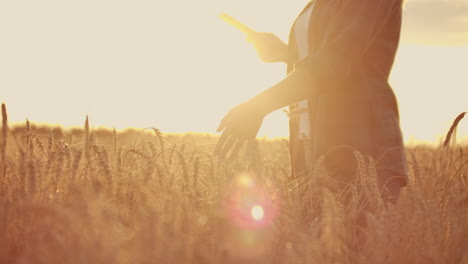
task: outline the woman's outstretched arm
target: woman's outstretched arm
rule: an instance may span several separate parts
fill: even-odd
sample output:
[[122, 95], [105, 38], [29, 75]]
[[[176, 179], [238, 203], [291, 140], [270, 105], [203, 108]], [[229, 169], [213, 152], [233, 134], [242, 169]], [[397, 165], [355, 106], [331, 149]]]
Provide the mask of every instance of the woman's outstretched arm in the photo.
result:
[[387, 22], [391, 15], [397, 8], [401, 8], [402, 0], [343, 0], [340, 10], [336, 15], [327, 31], [331, 32], [324, 47], [295, 65], [296, 70], [290, 74], [282, 81], [248, 101], [259, 107], [265, 115], [273, 111], [304, 99], [315, 96], [325, 89], [336, 89], [345, 88], [344, 82], [350, 77], [354, 63], [360, 62], [368, 49], [373, 42], [376, 35]]
[[284, 80], [230, 111], [225, 117], [218, 128], [218, 132], [224, 131], [216, 147], [216, 152], [220, 153], [222, 159], [232, 148], [234, 156], [245, 141], [254, 140], [264, 116], [275, 110], [321, 93], [323, 89], [340, 89], [346, 87], [345, 82], [350, 77], [354, 64], [362, 59], [373, 42], [376, 35], [387, 22], [391, 15], [397, 8], [401, 8], [402, 0], [341, 0], [338, 13], [334, 15], [333, 21], [327, 28], [326, 44], [319, 50], [295, 65], [296, 70], [287, 76]]

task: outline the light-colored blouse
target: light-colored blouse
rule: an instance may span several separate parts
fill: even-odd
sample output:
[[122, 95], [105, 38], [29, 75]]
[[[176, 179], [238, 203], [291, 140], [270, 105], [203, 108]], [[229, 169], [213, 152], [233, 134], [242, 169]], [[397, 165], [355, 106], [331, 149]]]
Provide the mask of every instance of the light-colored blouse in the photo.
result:
[[[309, 39], [308, 35], [309, 31], [309, 25], [310, 19], [315, 5], [315, 1], [298, 17], [293, 27], [295, 38], [296, 47], [298, 60], [301, 60], [307, 57], [309, 52]], [[300, 139], [306, 139], [310, 137], [310, 123], [308, 109], [308, 101], [304, 100], [297, 103], [299, 113], [298, 120], [298, 135]]]

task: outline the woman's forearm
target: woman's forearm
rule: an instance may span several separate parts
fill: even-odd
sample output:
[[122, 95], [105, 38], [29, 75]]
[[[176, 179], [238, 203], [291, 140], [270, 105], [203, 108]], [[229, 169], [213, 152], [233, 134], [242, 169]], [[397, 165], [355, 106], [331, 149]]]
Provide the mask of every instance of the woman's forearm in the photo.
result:
[[260, 110], [261, 114], [265, 116], [272, 112], [281, 108], [305, 99], [314, 95], [315, 91], [314, 87], [315, 87], [313, 79], [308, 71], [304, 69], [298, 69], [289, 74], [286, 78], [270, 88], [262, 92], [246, 102]]

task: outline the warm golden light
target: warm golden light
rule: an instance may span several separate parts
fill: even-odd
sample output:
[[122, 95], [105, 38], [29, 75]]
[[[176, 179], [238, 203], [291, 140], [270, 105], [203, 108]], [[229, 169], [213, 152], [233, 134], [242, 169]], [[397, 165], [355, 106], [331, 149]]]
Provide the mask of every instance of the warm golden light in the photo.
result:
[[264, 215], [264, 211], [262, 207], [258, 205], [255, 205], [251, 210], [251, 215], [253, 219], [257, 221], [261, 221], [263, 219]]
[[226, 214], [226, 217], [232, 225], [242, 229], [243, 230], [249, 230], [253, 232], [257, 230], [264, 230], [270, 227], [280, 212], [280, 199], [277, 197], [273, 198], [273, 195], [269, 189], [266, 189], [264, 185], [256, 181], [256, 176], [249, 173], [240, 173], [237, 177], [233, 178], [232, 183], [225, 192], [225, 198], [223, 202]]
[[239, 177], [238, 180], [239, 185], [243, 187], [253, 187], [254, 182], [253, 181], [251, 177], [248, 176], [250, 175], [243, 175]]
[[[9, 121], [21, 123], [25, 119], [69, 126], [81, 125], [83, 118], [88, 114], [94, 127], [104, 126], [122, 129], [129, 127], [157, 127], [164, 132], [184, 133], [188, 131], [213, 133], [224, 114], [238, 104], [285, 78], [285, 64], [263, 64], [243, 33], [218, 18], [219, 13], [225, 12], [257, 31], [273, 32], [286, 42], [293, 22], [308, 0], [279, 1], [258, 0], [252, 1], [228, 1], [210, 0], [202, 1], [137, 1], [108, 1], [98, 0], [68, 1], [48, 0], [40, 1], [27, 0], [23, 1], [2, 1], [0, 31], [2, 38], [0, 45], [0, 87], [4, 87], [0, 99], [8, 104], [10, 110]], [[413, 135], [416, 140], [437, 141], [437, 135], [444, 135], [457, 114], [466, 110], [467, 84], [466, 72], [468, 56], [467, 14], [454, 15], [455, 10], [466, 10], [468, 2], [464, 0], [444, 1], [409, 0], [405, 8], [402, 41], [393, 70], [391, 83], [396, 93], [400, 109], [402, 130], [407, 140]], [[284, 113], [277, 111], [266, 118], [258, 136], [288, 136], [288, 119]], [[468, 136], [468, 126], [462, 123], [458, 131], [459, 138]], [[424, 14], [438, 14], [434, 19], [427, 20]], [[443, 94], [450, 95], [450, 100], [440, 101]], [[441, 44], [445, 46], [429, 46], [424, 43]], [[74, 100], [66, 100], [71, 94]]]

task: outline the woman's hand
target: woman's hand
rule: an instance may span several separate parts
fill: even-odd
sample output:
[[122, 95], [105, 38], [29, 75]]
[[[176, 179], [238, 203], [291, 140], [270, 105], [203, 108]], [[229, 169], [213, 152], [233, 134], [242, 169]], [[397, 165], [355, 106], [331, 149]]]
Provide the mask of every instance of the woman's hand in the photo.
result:
[[247, 36], [247, 41], [254, 44], [254, 48], [255, 48], [260, 59], [264, 62], [272, 63], [275, 62], [282, 62], [289, 63], [289, 55], [288, 57], [289, 50], [288, 46], [274, 34], [270, 33], [255, 32]]
[[221, 161], [225, 158], [229, 151], [232, 150], [231, 152], [230, 159], [238, 155], [239, 151], [246, 142], [253, 144], [255, 143], [256, 137], [265, 115], [256, 107], [248, 102], [240, 105], [231, 110], [223, 119], [218, 127], [217, 132], [223, 132], [215, 148], [215, 152]]

